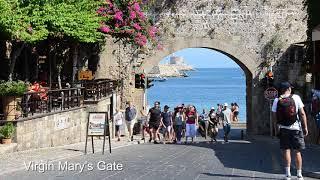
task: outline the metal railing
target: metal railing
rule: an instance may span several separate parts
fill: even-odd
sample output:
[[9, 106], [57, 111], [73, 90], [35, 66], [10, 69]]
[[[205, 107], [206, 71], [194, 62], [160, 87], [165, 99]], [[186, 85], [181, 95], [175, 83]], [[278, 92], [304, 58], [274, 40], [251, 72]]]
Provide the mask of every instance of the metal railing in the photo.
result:
[[85, 88], [84, 91], [84, 99], [87, 100], [91, 100], [96, 101], [101, 99], [105, 97], [107, 97], [111, 94], [112, 94], [116, 87], [115, 85], [115, 81], [104, 79], [97, 79], [99, 80], [87, 81], [83, 82], [82, 86]]
[[39, 114], [53, 112], [79, 107], [83, 104], [83, 94], [84, 88], [68, 88], [68, 89], [46, 90], [48, 91], [38, 92], [26, 92], [23, 96], [20, 105], [21, 107], [22, 117], [27, 117], [32, 116], [36, 114]]
[[[23, 96], [19, 98], [18, 103], [12, 108], [17, 109], [16, 114], [10, 116], [15, 116], [14, 119], [24, 118], [47, 113], [57, 112], [65, 110], [82, 106], [85, 100], [90, 101], [98, 101], [105, 97], [107, 97], [113, 93], [116, 88], [116, 82], [108, 79], [99, 79], [97, 80], [87, 81], [83, 81], [77, 85], [82, 87], [59, 89], [44, 89], [40, 92], [26, 92]], [[0, 114], [0, 120], [5, 120], [5, 118], [8, 114]]]

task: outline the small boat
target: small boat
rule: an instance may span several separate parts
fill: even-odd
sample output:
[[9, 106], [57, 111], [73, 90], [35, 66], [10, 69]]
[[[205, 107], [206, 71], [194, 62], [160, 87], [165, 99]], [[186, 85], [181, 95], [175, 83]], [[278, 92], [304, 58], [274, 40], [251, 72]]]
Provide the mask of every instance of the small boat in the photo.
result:
[[163, 82], [167, 80], [167, 78], [163, 77], [156, 77], [151, 79], [155, 80], [153, 81]]
[[182, 76], [185, 77], [189, 77], [189, 76], [186, 72], [182, 72]]

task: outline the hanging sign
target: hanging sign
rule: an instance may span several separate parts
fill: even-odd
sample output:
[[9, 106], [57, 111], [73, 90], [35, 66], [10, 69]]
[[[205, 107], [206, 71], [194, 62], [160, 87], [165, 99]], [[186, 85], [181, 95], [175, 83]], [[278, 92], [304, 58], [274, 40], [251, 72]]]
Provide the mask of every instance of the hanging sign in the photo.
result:
[[273, 100], [278, 97], [278, 91], [273, 87], [268, 88], [266, 91], [265, 89], [264, 96], [265, 98], [269, 100]]
[[87, 71], [82, 71], [82, 70], [78, 72], [78, 80], [92, 80], [93, 78], [93, 76], [92, 71], [86, 70]]

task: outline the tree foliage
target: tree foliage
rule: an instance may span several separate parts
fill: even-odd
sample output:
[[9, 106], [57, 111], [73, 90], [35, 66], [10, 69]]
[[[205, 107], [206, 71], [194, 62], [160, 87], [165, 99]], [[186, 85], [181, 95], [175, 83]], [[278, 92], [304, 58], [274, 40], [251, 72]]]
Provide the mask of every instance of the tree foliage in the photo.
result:
[[51, 37], [56, 38], [65, 38], [73, 41], [89, 43], [102, 40], [103, 34], [96, 30], [100, 27], [101, 18], [97, 15], [96, 11], [101, 2], [102, 1], [86, 0], [0, 0], [0, 11], [2, 12], [0, 16], [0, 33], [4, 39], [15, 40], [29, 42], [37, 42]]

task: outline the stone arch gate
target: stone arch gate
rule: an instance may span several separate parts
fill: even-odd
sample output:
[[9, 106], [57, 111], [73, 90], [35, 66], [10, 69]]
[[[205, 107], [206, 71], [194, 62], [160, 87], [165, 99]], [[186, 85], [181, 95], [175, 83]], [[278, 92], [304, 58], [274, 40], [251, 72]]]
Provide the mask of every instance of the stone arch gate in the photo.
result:
[[[108, 44], [106, 50], [102, 53], [100, 61], [100, 67], [96, 75], [99, 78], [119, 78], [123, 79], [124, 89], [122, 96], [131, 97], [123, 99], [129, 99], [139, 93], [134, 88], [134, 79], [132, 75], [137, 72], [147, 72], [164, 57], [172, 53], [185, 48], [196, 47], [202, 47], [216, 50], [230, 57], [244, 70], [247, 78], [247, 125], [248, 131], [254, 134], [269, 134], [269, 103], [264, 99], [263, 94], [265, 88], [261, 82], [267, 70], [271, 68], [275, 71], [275, 80], [286, 80], [297, 81], [297, 71], [292, 72], [288, 72], [289, 66], [287, 62], [294, 57], [287, 55], [292, 44], [306, 41], [307, 37], [306, 33], [307, 29], [307, 11], [303, 5], [304, 0], [286, 0], [282, 1], [274, 0], [257, 1], [249, 0], [179, 0], [175, 1], [161, 0], [157, 0], [151, 9], [149, 15], [151, 16], [161, 32], [160, 39], [163, 49], [150, 51], [140, 59], [130, 48], [123, 48], [113, 43]], [[137, 69], [137, 64], [142, 63]]]
[[145, 73], [147, 73], [164, 58], [169, 55], [177, 51], [187, 48], [205, 48], [214, 50], [219, 52], [227, 56], [237, 63], [241, 68], [244, 72], [246, 76], [246, 90], [247, 118], [246, 116], [248, 129], [250, 132], [250, 127], [255, 123], [253, 117], [254, 117], [253, 112], [253, 103], [252, 105], [254, 91], [253, 84], [253, 78], [256, 72], [256, 70], [259, 65], [255, 60], [255, 56], [246, 50], [245, 48], [238, 44], [233, 44], [233, 42], [226, 42], [214, 40], [213, 39], [201, 38], [192, 39], [188, 38], [183, 38], [179, 39], [175, 39], [169, 42], [170, 43], [165, 50], [161, 51], [148, 59], [143, 65], [142, 68]]

